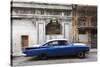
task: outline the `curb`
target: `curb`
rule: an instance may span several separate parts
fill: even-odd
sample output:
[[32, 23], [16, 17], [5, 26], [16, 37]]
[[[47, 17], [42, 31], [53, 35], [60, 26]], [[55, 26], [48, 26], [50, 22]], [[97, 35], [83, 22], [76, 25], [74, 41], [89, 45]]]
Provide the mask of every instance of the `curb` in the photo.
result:
[[90, 51], [88, 52], [92, 53], [96, 53], [97, 51], [97, 49], [90, 49]]

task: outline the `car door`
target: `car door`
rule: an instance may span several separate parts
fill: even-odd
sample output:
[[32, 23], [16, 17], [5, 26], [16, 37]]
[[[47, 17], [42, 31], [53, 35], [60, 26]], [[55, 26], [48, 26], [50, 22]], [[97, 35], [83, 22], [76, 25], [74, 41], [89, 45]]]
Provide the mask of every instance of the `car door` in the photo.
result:
[[57, 48], [58, 50], [57, 45], [58, 45], [58, 41], [50, 41], [52, 42], [48, 42], [46, 45], [47, 47], [46, 52], [48, 56], [54, 56], [58, 54], [57, 51], [58, 53]]
[[61, 40], [62, 41], [58, 41], [58, 45], [57, 45], [53, 47], [55, 49], [56, 55], [60, 56], [63, 55], [72, 55], [73, 53], [73, 48], [72, 44], [70, 44], [65, 41]]
[[69, 53], [70, 51], [71, 53], [70, 48], [71, 50], [71, 45], [70, 45], [66, 43], [64, 42], [66, 41], [54, 41], [50, 42], [47, 44], [48, 46], [47, 52], [49, 56], [56, 56], [65, 55]]
[[69, 43], [66, 45], [61, 47], [60, 50], [62, 51], [58, 52], [63, 54], [61, 55], [75, 55], [76, 54], [78, 49], [76, 48], [78, 47], [72, 46], [74, 45], [70, 43], [69, 45]]
[[70, 45], [65, 41], [61, 40], [62, 41], [58, 41], [58, 45], [54, 46], [55, 50], [57, 54], [55, 54], [59, 56], [62, 55], [67, 55], [69, 51], [69, 49], [72, 49], [70, 47], [72, 46]]

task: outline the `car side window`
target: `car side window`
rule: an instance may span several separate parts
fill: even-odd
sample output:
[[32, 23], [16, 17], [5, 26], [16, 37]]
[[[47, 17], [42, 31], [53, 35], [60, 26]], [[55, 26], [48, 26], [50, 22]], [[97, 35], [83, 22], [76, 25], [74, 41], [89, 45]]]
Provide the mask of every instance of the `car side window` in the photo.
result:
[[58, 41], [51, 41], [53, 42], [49, 42], [48, 45], [49, 46], [54, 46], [58, 45]]
[[68, 44], [67, 41], [60, 41], [59, 40], [58, 45], [67, 45]]
[[61, 41], [52, 41], [45, 44], [42, 46], [59, 46], [68, 45], [68, 42], [63, 40], [59, 40]]

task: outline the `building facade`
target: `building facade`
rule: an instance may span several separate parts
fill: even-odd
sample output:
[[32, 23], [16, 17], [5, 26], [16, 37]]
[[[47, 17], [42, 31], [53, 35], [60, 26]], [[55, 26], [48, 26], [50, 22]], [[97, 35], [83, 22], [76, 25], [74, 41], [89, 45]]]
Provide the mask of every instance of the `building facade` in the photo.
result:
[[72, 13], [73, 17], [73, 22], [72, 27], [73, 25], [73, 31], [74, 35], [73, 40], [75, 42], [81, 42], [86, 43], [92, 48], [97, 48], [97, 6], [93, 5], [73, 5], [73, 15]]
[[88, 44], [91, 48], [97, 48], [97, 6], [89, 5], [79, 5], [65, 4], [67, 5], [61, 4], [55, 4], [45, 3], [27, 2], [18, 2], [14, 1], [12, 2], [11, 3], [11, 30], [12, 36], [11, 40], [12, 46], [12, 55], [14, 56], [18, 56], [23, 55], [22, 50], [26, 47], [31, 47], [35, 45], [36, 44], [40, 44], [40, 45], [48, 40], [53, 39], [65, 39], [69, 42], [80, 42]]
[[31, 2], [11, 2], [11, 17], [12, 23], [11, 21], [12, 27], [12, 52], [13, 56], [22, 55], [22, 49], [25, 47], [30, 47], [35, 45], [36, 44], [41, 44], [47, 41], [47, 40], [54, 39], [60, 39], [64, 38], [65, 39], [69, 41], [67, 42], [71, 42], [72, 40], [72, 36], [73, 38], [72, 33], [72, 5], [68, 4], [70, 5], [56, 4], [41, 3]]

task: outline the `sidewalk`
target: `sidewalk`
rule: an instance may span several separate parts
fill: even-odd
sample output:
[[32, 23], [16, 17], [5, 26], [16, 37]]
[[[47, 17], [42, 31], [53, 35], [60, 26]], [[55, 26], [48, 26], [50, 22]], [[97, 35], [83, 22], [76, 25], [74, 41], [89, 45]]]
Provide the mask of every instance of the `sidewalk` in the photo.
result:
[[97, 49], [90, 49], [90, 53], [93, 53], [97, 52]]
[[39, 60], [38, 61], [34, 61], [34, 57], [30, 57], [18, 56], [13, 58], [12, 60], [13, 62], [12, 61], [13, 66], [14, 66], [23, 65], [21, 66], [25, 65], [23, 66], [28, 65], [33, 65], [40, 64], [53, 63], [57, 63], [62, 62], [60, 63], [64, 62], [68, 63], [67, 62], [69, 63], [71, 62], [75, 62], [78, 61], [76, 62], [87, 61], [96, 61], [97, 59], [97, 50], [95, 49], [91, 49], [89, 55], [88, 53], [88, 57], [82, 60], [78, 58], [68, 58], [70, 59], [66, 58], [60, 59], [54, 60], [56, 59], [51, 60], [47, 60], [43, 61]]
[[21, 56], [17, 56], [13, 58], [12, 61], [12, 65], [14, 66], [19, 64], [25, 61], [29, 61], [27, 60], [34, 58], [32, 57], [27, 57]]

